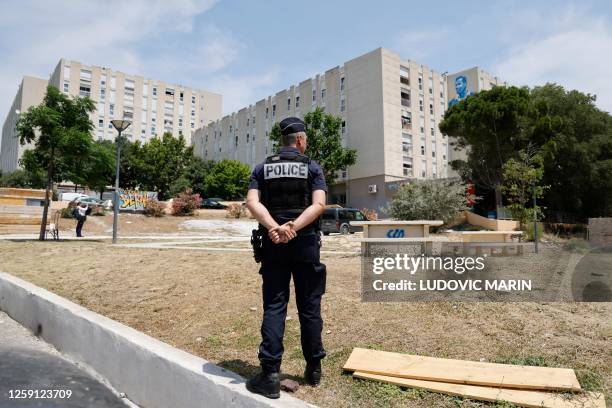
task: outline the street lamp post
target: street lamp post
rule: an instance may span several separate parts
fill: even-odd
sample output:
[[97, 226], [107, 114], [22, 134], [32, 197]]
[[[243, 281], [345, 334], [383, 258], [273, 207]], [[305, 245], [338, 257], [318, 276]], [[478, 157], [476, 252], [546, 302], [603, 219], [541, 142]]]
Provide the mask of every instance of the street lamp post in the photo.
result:
[[116, 175], [115, 180], [114, 203], [113, 225], [112, 242], [114, 245], [117, 241], [118, 214], [119, 212], [119, 189], [120, 167], [120, 153], [121, 133], [130, 126], [131, 122], [127, 120], [116, 119], [111, 121], [111, 122], [114, 127], [118, 132], [118, 136], [116, 140]]

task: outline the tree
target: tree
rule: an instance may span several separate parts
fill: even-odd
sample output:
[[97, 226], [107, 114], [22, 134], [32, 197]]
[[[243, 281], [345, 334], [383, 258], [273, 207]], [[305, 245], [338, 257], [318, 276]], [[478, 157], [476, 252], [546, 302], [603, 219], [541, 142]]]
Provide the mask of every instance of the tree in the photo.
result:
[[[612, 117], [595, 106], [595, 96], [573, 90], [567, 91], [556, 83], [533, 88], [499, 87], [470, 96], [449, 109], [440, 125], [440, 131], [456, 138], [455, 147], [467, 149], [467, 160], [450, 163], [453, 168], [459, 170], [464, 179], [472, 179], [477, 185], [495, 189], [500, 192], [504, 177], [503, 166], [510, 159], [521, 161], [520, 152], [532, 146], [539, 151], [543, 161], [543, 170], [542, 184], [550, 186], [544, 193], [542, 201], [549, 212], [554, 210], [579, 214], [583, 216], [605, 216], [612, 213]], [[501, 205], [501, 195], [497, 195], [497, 203]]]
[[[86, 185], [93, 190], [99, 192], [101, 198], [107, 185], [112, 185], [115, 175], [115, 146], [113, 142], [106, 140], [93, 142], [90, 158], [85, 164], [81, 179], [80, 184]], [[73, 179], [75, 183], [77, 182]]]
[[171, 133], [166, 133], [160, 138], [154, 138], [140, 148], [138, 152], [141, 160], [137, 167], [141, 167], [140, 172], [141, 187], [146, 190], [157, 191], [159, 199], [163, 200], [169, 197], [171, 187], [177, 177], [181, 177], [194, 154], [192, 147], [188, 147], [182, 135], [177, 138], [173, 137]]
[[34, 155], [38, 161], [39, 167], [46, 168], [46, 187], [45, 202], [42, 217], [39, 239], [44, 240], [51, 192], [54, 178], [61, 174], [74, 174], [73, 169], [88, 158], [92, 141], [91, 133], [93, 126], [88, 115], [95, 110], [95, 105], [91, 99], [77, 97], [73, 99], [63, 94], [56, 88], [50, 85], [43, 101], [40, 105], [31, 107], [20, 117], [16, 125], [16, 130], [19, 135], [21, 144], [34, 143]]
[[503, 180], [502, 167], [507, 160], [516, 156], [516, 152], [526, 147], [530, 139], [530, 128], [525, 124], [530, 108], [530, 96], [527, 88], [507, 87], [495, 87], [491, 90], [480, 92], [463, 100], [449, 108], [439, 126], [443, 133], [456, 138], [451, 144], [457, 149], [465, 149], [469, 147], [466, 162], [459, 161], [451, 163], [452, 167], [460, 172], [463, 178], [473, 180], [476, 184], [496, 191], [496, 199], [497, 205], [501, 205], [501, 185]]
[[205, 160], [197, 156], [192, 156], [185, 170], [184, 178], [188, 181], [190, 188], [196, 193], [203, 197], [207, 196], [205, 181], [208, 175], [215, 165], [215, 162], [211, 160]]
[[32, 180], [32, 175], [24, 169], [18, 169], [13, 172], [1, 175], [0, 178], [0, 187], [25, 188], [40, 188], [44, 186], [44, 181], [38, 180]]
[[[447, 223], [454, 219], [460, 212], [468, 209], [468, 197], [465, 184], [448, 180], [440, 179], [435, 180], [429, 180], [415, 181], [405, 185], [401, 186], [389, 205], [389, 212], [394, 219], [401, 220], [441, 220]], [[473, 200], [476, 197], [469, 197]]]
[[527, 206], [533, 199], [534, 193], [537, 198], [541, 198], [546, 188], [539, 184], [543, 176], [544, 170], [542, 157], [532, 146], [527, 149], [520, 151], [518, 159], [512, 158], [505, 163], [502, 170], [504, 179], [502, 190], [505, 195], [509, 205], [507, 206], [514, 219], [519, 220], [524, 228], [534, 217], [541, 218], [541, 208], [537, 205], [530, 208]]
[[[342, 118], [330, 114], [326, 114], [321, 108], [317, 107], [314, 111], [307, 113], [304, 118], [308, 140], [307, 151], [304, 153], [320, 165], [324, 173], [325, 178], [327, 185], [333, 185], [337, 178], [337, 173], [351, 165], [355, 164], [357, 157], [357, 151], [354, 149], [349, 149], [342, 146], [341, 132]], [[277, 151], [280, 147], [281, 136], [279, 124], [275, 123], [270, 134], [270, 138], [275, 144]]]
[[205, 185], [207, 193], [211, 196], [217, 196], [229, 199], [236, 199], [244, 197], [246, 194], [250, 178], [250, 167], [240, 161], [224, 159], [216, 163], [208, 175], [205, 180]]

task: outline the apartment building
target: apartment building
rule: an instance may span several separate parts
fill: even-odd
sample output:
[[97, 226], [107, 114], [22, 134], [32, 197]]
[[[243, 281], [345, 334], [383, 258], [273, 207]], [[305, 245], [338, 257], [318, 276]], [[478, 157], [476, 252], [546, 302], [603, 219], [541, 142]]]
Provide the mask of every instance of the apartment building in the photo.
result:
[[[96, 103], [96, 110], [90, 115], [95, 128], [93, 135], [94, 139], [101, 140], [105, 139], [112, 140], [116, 137], [116, 132], [111, 123], [112, 118], [126, 118], [132, 121], [132, 125], [123, 133], [129, 140], [145, 142], [151, 138], [168, 132], [177, 137], [182, 134], [190, 144], [192, 134], [198, 128], [205, 126], [222, 116], [222, 95], [134, 75], [127, 74], [107, 68], [83, 64], [79, 62], [61, 59], [52, 73], [48, 82], [68, 95], [75, 96], [88, 96]], [[2, 155], [3, 171], [8, 172], [15, 170], [23, 148], [13, 142], [16, 136], [13, 123], [18, 118], [12, 109], [3, 128], [2, 145], [10, 146], [6, 149], [2, 147]], [[25, 94], [36, 94], [38, 98], [32, 98], [30, 106], [40, 104], [44, 96], [44, 89], [41, 95], [38, 89], [38, 85], [29, 80], [23, 84]]]
[[330, 187], [328, 202], [352, 206], [379, 209], [386, 205], [400, 185], [410, 180], [447, 177], [448, 140], [437, 128], [447, 106], [447, 78], [438, 72], [414, 61], [404, 59], [388, 49], [379, 48], [301, 82], [222, 118], [196, 131], [193, 137], [194, 153], [207, 160], [235, 159], [246, 163], [252, 167], [274, 151], [268, 136], [273, 124], [289, 116], [301, 117], [318, 107], [342, 118], [342, 139], [345, 146], [356, 149], [358, 153], [357, 163], [344, 171], [336, 184]]
[[[447, 76], [448, 102], [448, 107], [452, 106], [468, 96], [472, 95], [484, 90], [489, 90], [496, 86], [507, 86], [507, 83], [476, 66]], [[452, 145], [454, 138], [450, 137], [450, 141], [451, 147], [449, 151], [449, 163], [455, 160], [467, 160], [467, 151], [462, 149], [456, 151]], [[449, 165], [448, 176], [453, 177], [458, 175]]]
[[48, 80], [29, 76], [24, 76], [20, 84], [10, 109], [3, 125], [2, 132], [2, 139], [0, 143], [0, 168], [3, 173], [8, 173], [14, 171], [18, 166], [18, 162], [22, 155], [23, 151], [29, 147], [28, 145], [21, 146], [15, 128], [20, 114], [32, 106], [40, 104], [46, 93], [46, 89], [48, 84]]

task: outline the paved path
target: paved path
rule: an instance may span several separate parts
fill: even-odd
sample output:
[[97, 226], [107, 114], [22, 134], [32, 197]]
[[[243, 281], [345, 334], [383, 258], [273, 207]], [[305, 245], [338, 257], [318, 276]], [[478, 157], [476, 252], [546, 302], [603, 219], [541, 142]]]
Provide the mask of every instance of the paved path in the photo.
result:
[[[32, 335], [29, 331], [7, 316], [4, 312], [0, 312], [0, 408], [31, 408], [35, 407], [54, 408], [119, 408], [134, 407], [133, 403], [126, 404], [125, 400], [118, 397], [110, 389], [89, 373], [63, 357], [49, 345]], [[71, 398], [62, 398], [42, 399], [41, 390], [56, 390], [71, 391]], [[11, 398], [11, 389], [13, 396], [17, 396], [14, 390], [30, 391], [33, 395], [37, 390], [40, 398]]]

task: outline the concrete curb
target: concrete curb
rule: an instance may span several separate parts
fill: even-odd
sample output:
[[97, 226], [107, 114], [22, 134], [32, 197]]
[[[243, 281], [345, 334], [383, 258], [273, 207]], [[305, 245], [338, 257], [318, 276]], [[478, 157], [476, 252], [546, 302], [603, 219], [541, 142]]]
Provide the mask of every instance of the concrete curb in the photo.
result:
[[240, 407], [313, 407], [306, 403], [283, 393], [280, 399], [272, 400], [249, 393], [245, 388], [244, 379], [238, 375], [200, 358], [166, 344], [129, 327], [93, 312], [39, 287], [8, 274], [0, 272], [0, 308], [12, 318], [76, 361], [86, 364], [107, 380], [117, 390], [124, 393], [133, 402], [145, 408]]

